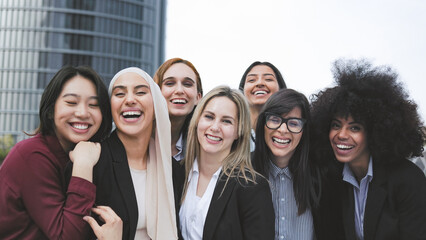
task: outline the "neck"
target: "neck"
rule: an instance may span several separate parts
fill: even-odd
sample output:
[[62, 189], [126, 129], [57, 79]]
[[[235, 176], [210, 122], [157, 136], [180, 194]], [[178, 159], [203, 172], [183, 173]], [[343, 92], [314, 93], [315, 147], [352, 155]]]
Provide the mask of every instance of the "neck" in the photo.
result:
[[258, 116], [260, 112], [261, 106], [254, 105], [250, 105], [250, 111], [251, 127], [252, 129], [256, 129], [256, 123]]
[[350, 168], [354, 174], [358, 182], [359, 183], [366, 175], [368, 171], [369, 161], [370, 161], [370, 157], [368, 155], [368, 158], [366, 158], [361, 161], [353, 162], [355, 163], [350, 162], [349, 165]]
[[206, 154], [202, 152], [201, 151], [199, 159], [198, 160], [199, 169], [200, 173], [201, 173], [208, 176], [213, 176], [214, 173], [221, 167], [223, 159], [228, 155], [222, 157], [214, 156], [210, 154]]
[[180, 116], [178, 117], [170, 116], [171, 128], [171, 139], [172, 155], [174, 155], [177, 153], [176, 144], [180, 137], [181, 132], [182, 130], [182, 128], [185, 122], [186, 116]]
[[136, 137], [121, 134], [119, 131], [117, 133], [119, 138], [123, 144], [126, 151], [127, 161], [128, 159], [129, 166], [135, 169], [142, 170], [146, 169], [147, 165], [148, 154], [148, 150], [150, 135], [146, 134]]
[[273, 156], [272, 158], [272, 162], [277, 166], [282, 169], [288, 166], [290, 160], [293, 154], [289, 155], [290, 156], [279, 157]]

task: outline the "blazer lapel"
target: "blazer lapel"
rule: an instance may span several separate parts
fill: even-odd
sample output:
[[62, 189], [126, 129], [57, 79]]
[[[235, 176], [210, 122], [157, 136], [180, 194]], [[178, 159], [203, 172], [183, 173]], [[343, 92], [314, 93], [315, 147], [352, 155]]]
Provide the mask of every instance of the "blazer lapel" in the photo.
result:
[[129, 217], [129, 221], [130, 237], [135, 235], [137, 220], [138, 222], [138, 208], [133, 184], [128, 163], [125, 149], [122, 143], [119, 139], [115, 132], [115, 133], [111, 138], [111, 142], [110, 149], [113, 160], [114, 175], [122, 196], [126, 205], [127, 210]]
[[227, 204], [231, 196], [236, 183], [236, 181], [234, 178], [230, 178], [227, 184], [225, 189], [223, 190], [226, 182], [227, 177], [224, 173], [218, 180], [216, 185], [214, 191], [211, 202], [209, 207], [204, 226], [203, 237], [204, 240], [208, 240], [212, 239], [215, 232], [216, 227]]
[[353, 188], [349, 183], [345, 182], [343, 182], [341, 191], [342, 193], [342, 212], [344, 224], [344, 228], [345, 234], [347, 240], [356, 240], [355, 225], [355, 212], [355, 206]]
[[379, 168], [376, 164], [373, 168], [373, 179], [369, 186], [364, 215], [364, 239], [366, 240], [370, 239], [374, 239], [377, 227], [377, 224], [379, 220], [385, 200], [387, 196], [387, 192], [383, 185], [386, 181], [386, 174], [384, 169]]

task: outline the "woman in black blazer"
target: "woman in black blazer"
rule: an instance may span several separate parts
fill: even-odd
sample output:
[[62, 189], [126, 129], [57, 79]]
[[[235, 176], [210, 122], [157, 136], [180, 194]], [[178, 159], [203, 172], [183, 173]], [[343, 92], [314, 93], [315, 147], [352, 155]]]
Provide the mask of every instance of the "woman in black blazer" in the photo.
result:
[[[387, 67], [372, 67], [368, 61], [336, 61], [334, 74], [337, 81], [337, 86], [324, 90], [314, 96], [312, 104], [313, 133], [313, 149], [315, 160], [322, 166], [328, 166], [328, 178], [335, 176], [336, 188], [325, 192], [335, 195], [331, 197], [324, 193], [322, 197], [336, 203], [335, 205], [323, 200], [319, 207], [328, 207], [329, 211], [319, 210], [329, 216], [316, 215], [316, 221], [334, 227], [340, 220], [343, 224], [345, 239], [411, 239], [426, 239], [426, 178], [420, 169], [406, 158], [422, 155], [425, 134], [421, 132], [422, 125], [415, 103], [410, 100], [397, 79], [397, 74]], [[326, 219], [330, 220], [333, 215], [332, 211], [338, 212], [340, 219], [334, 219], [334, 224], [327, 223]]]
[[97, 186], [96, 197], [96, 204], [109, 206], [123, 220], [123, 239], [149, 239], [164, 240], [177, 239], [177, 230], [174, 195], [172, 179], [172, 167], [170, 143], [170, 122], [168, 116], [167, 104], [158, 86], [147, 73], [140, 69], [132, 67], [124, 69], [117, 73], [111, 81], [109, 89], [112, 114], [116, 128], [107, 140], [102, 143], [102, 148], [99, 162], [94, 169], [94, 182]]
[[196, 108], [189, 127], [187, 149], [185, 156], [186, 180], [184, 186], [182, 201], [182, 206], [179, 213], [181, 230], [184, 239], [203, 239], [207, 240], [216, 239], [274, 239], [274, 213], [270, 189], [266, 180], [255, 172], [251, 165], [249, 155], [250, 117], [247, 103], [242, 94], [236, 90], [232, 90], [228, 87], [217, 87], [208, 93], [200, 102]]

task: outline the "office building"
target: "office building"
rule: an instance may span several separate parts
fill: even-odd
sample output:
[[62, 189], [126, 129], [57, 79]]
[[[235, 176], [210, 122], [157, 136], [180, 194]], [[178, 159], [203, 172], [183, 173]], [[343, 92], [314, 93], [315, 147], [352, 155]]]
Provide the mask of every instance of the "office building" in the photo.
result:
[[99, 73], [107, 84], [114, 74], [125, 67], [136, 66], [146, 70], [149, 74], [153, 74], [158, 66], [163, 62], [164, 54], [165, 11], [166, 5], [166, 0], [0, 0], [0, 136], [10, 134], [18, 141], [26, 137], [23, 131], [32, 132], [38, 125], [38, 111], [40, 98], [45, 87], [56, 72], [64, 65], [89, 65]]

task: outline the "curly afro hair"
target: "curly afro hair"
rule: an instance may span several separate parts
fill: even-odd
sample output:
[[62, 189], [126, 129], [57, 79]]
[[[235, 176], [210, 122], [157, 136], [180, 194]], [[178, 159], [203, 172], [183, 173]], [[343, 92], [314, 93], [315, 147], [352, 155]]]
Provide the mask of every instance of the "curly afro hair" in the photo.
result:
[[421, 130], [422, 122], [417, 111], [417, 105], [409, 99], [401, 83], [397, 81], [398, 75], [388, 66], [374, 67], [366, 60], [348, 60], [340, 59], [335, 61], [333, 71], [337, 86], [323, 90], [316, 94], [311, 96], [311, 110], [313, 122], [312, 127], [312, 155], [320, 164], [335, 158], [328, 137], [332, 118], [352, 116], [354, 120], [363, 124], [366, 130], [369, 150], [374, 160], [383, 164], [395, 162], [410, 157], [422, 155], [425, 135]]

